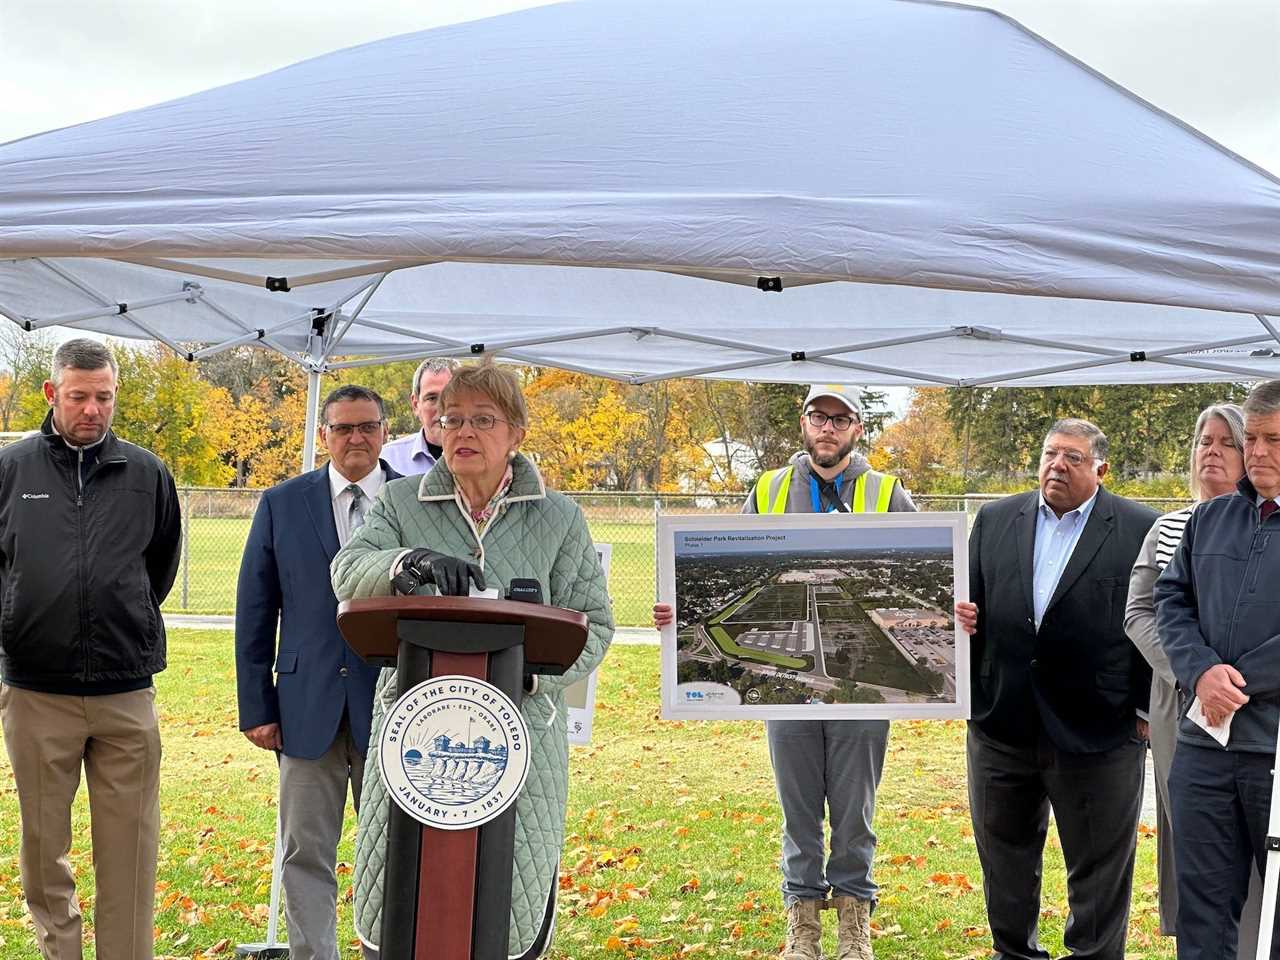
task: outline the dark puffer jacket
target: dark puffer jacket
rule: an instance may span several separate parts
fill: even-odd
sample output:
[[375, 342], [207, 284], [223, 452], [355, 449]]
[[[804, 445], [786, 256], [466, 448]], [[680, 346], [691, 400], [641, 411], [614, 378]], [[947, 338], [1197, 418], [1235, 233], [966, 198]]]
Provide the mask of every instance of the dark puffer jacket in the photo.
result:
[[53, 430], [51, 414], [39, 434], [0, 450], [0, 674], [6, 684], [44, 692], [81, 695], [116, 693], [146, 687], [166, 663], [166, 637], [158, 606], [173, 585], [179, 560], [181, 525], [175, 482], [163, 463], [151, 453], [108, 432], [99, 445], [73, 449]]
[[1210, 668], [1221, 663], [1234, 665], [1247, 681], [1244, 691], [1251, 699], [1232, 716], [1228, 745], [1231, 750], [1272, 753], [1275, 749], [1280, 712], [1280, 529], [1280, 511], [1261, 524], [1256, 491], [1247, 479], [1242, 479], [1236, 493], [1220, 496], [1199, 506], [1191, 515], [1177, 551], [1154, 587], [1158, 632], [1185, 700], [1177, 740], [1220, 750], [1220, 745], [1185, 715], [1198, 679]]

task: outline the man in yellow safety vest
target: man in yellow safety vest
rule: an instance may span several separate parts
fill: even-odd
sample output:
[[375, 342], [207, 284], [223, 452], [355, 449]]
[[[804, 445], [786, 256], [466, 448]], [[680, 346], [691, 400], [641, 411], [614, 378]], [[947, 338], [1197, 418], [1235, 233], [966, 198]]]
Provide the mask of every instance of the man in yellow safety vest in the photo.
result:
[[786, 467], [765, 472], [759, 479], [744, 508], [743, 513], [864, 512], [911, 511], [915, 509], [908, 495], [894, 477], [871, 470], [865, 458], [853, 449], [864, 430], [860, 398], [853, 388], [840, 385], [813, 385], [806, 398], [800, 423], [805, 450], [795, 454]]
[[[782, 960], [820, 960], [821, 908], [835, 907], [838, 918], [837, 960], [871, 960], [870, 917], [878, 889], [870, 876], [876, 843], [872, 825], [876, 791], [883, 767], [889, 729], [888, 721], [768, 720], [766, 727], [776, 787], [783, 813], [782, 886], [788, 925]], [[913, 501], [895, 477], [875, 472], [853, 447], [864, 432], [861, 400], [856, 387], [823, 384], [810, 387], [799, 419], [805, 451], [796, 453], [786, 467], [762, 474], [743, 506], [744, 514], [915, 511]], [[672, 621], [673, 607], [661, 603], [654, 608], [655, 622], [660, 627]], [[823, 818], [829, 806], [831, 825], [830, 855], [824, 861]]]

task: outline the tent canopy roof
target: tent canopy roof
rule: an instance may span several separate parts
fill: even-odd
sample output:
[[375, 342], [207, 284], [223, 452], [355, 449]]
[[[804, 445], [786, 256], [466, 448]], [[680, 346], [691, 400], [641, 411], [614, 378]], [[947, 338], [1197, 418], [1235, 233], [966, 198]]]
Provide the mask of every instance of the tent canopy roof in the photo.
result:
[[179, 344], [263, 343], [316, 366], [339, 358], [484, 352], [635, 380], [692, 374], [781, 381], [846, 380], [876, 383], [1042, 383], [1245, 378], [1280, 375], [1280, 340], [1268, 315], [1280, 315], [1280, 181], [1119, 87], [1007, 18], [986, 10], [924, 0], [806, 0], [782, 12], [768, 0], [594, 0], [545, 7], [357, 46], [187, 98], [0, 145], [0, 312], [31, 327], [55, 323]]

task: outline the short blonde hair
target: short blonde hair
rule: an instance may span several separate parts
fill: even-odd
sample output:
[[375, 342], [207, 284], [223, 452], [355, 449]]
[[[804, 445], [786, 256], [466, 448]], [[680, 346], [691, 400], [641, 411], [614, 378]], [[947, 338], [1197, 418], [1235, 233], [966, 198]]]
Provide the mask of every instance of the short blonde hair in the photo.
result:
[[511, 424], [522, 429], [527, 427], [528, 417], [527, 406], [517, 377], [510, 369], [500, 367], [489, 360], [478, 365], [459, 367], [439, 395], [438, 407], [442, 412], [463, 393], [474, 393], [483, 396], [495, 404]]

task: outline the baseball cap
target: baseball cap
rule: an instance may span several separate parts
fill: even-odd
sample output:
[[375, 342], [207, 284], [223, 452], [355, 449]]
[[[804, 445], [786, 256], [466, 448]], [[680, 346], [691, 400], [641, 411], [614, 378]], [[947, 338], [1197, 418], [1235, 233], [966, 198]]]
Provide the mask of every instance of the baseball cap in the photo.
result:
[[823, 397], [830, 397], [842, 403], [861, 420], [862, 414], [862, 407], [859, 388], [850, 385], [832, 384], [813, 384], [805, 398], [802, 410], [807, 410], [814, 401]]

